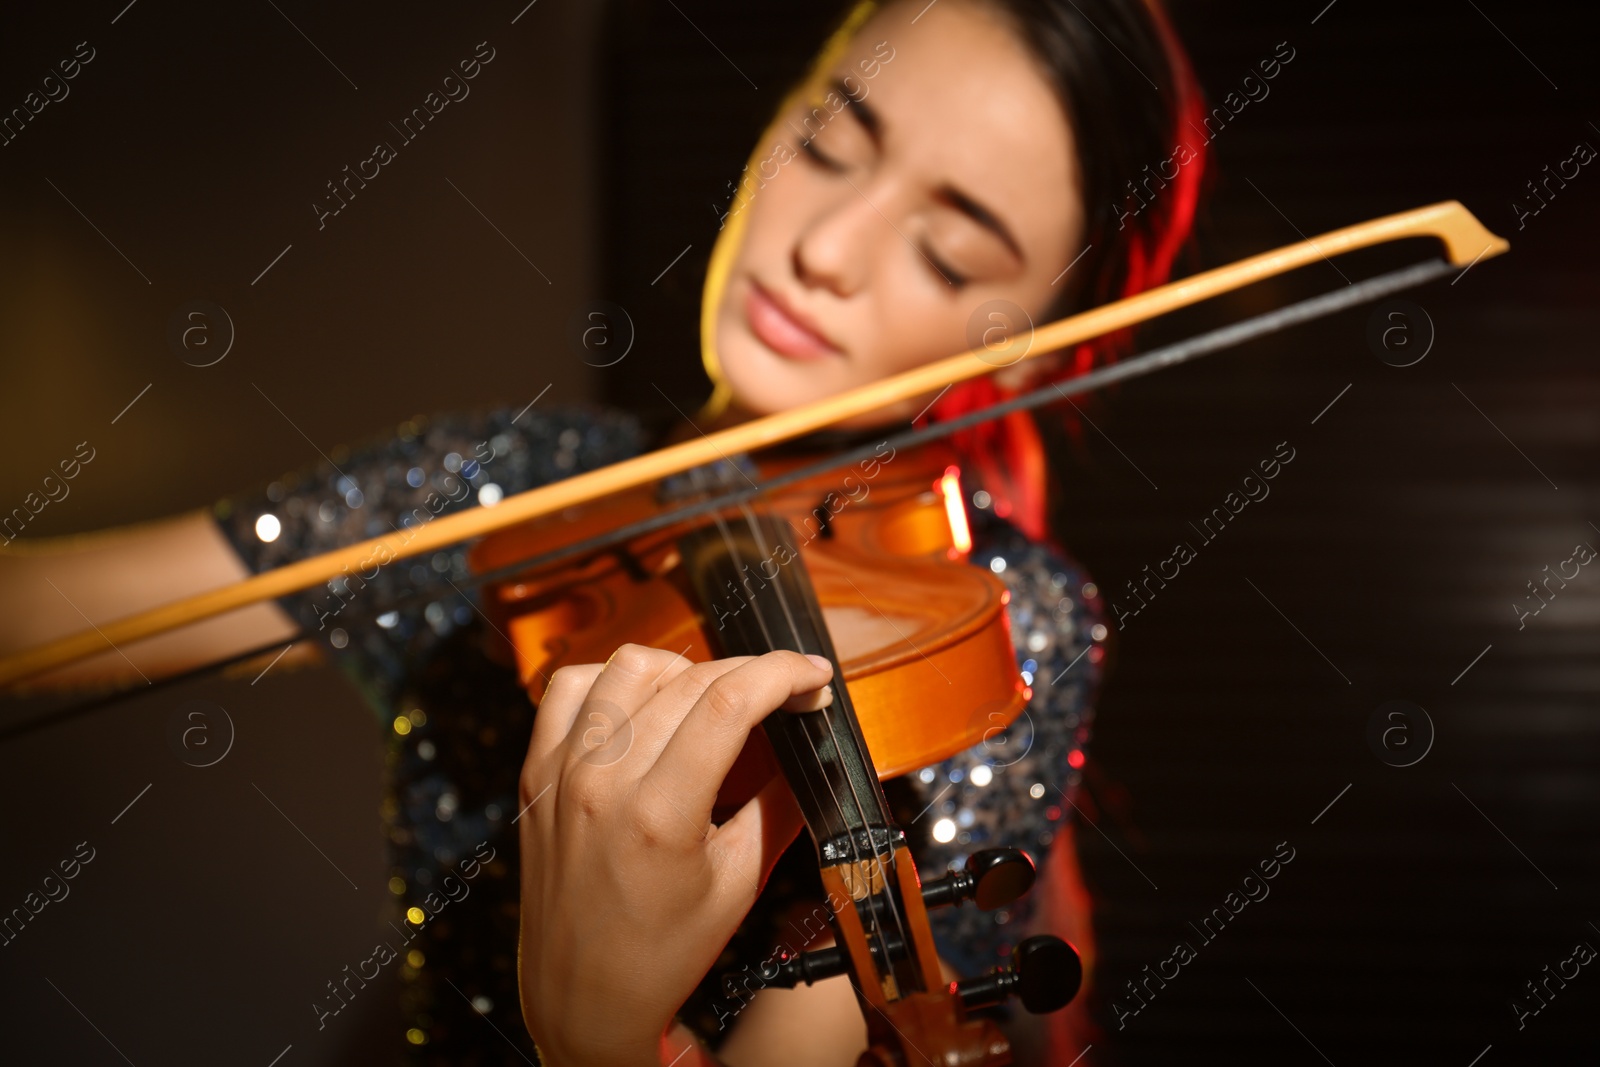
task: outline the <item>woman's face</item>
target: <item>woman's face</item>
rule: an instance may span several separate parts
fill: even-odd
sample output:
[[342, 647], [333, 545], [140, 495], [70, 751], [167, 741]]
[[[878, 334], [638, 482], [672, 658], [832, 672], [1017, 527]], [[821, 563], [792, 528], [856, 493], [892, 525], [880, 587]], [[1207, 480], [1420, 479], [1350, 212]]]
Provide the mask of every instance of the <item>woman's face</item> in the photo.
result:
[[[887, 6], [861, 28], [821, 89], [784, 111], [728, 209], [746, 215], [746, 230], [716, 310], [716, 348], [737, 409], [758, 415], [801, 405], [969, 348], [969, 325], [978, 318], [978, 335], [991, 323], [985, 303], [1010, 300], [1038, 322], [1072, 279], [1060, 277], [1081, 250], [1084, 220], [1076, 149], [1064, 110], [1036, 62], [1006, 24], [980, 3], [957, 0], [926, 6], [914, 0]], [[936, 393], [862, 421], [902, 420], [914, 416]], [[1035, 370], [1036, 360], [1002, 371], [1015, 386]]]

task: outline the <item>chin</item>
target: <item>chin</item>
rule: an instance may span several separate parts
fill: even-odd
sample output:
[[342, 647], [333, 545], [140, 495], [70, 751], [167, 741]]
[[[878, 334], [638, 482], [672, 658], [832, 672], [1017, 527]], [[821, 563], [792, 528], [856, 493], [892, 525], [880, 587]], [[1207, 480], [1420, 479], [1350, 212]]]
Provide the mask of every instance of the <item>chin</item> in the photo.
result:
[[764, 415], [800, 406], [820, 398], [822, 394], [806, 387], [809, 383], [795, 381], [793, 373], [784, 373], [785, 367], [771, 365], [783, 363], [782, 359], [764, 351], [752, 358], [752, 353], [742, 351], [724, 362], [723, 375], [732, 391], [734, 403], [751, 414]]
[[818, 363], [793, 361], [773, 352], [744, 330], [734, 330], [726, 343], [719, 342], [718, 349], [723, 377], [732, 391], [734, 403], [751, 414], [764, 415], [801, 406], [819, 400], [843, 387], [831, 382]]

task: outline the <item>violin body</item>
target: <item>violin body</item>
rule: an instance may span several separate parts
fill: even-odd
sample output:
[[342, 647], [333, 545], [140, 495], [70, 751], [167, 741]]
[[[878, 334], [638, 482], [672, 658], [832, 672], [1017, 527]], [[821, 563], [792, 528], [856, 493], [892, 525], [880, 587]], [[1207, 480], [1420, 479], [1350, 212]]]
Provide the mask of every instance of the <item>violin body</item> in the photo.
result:
[[[788, 520], [839, 653], [845, 681], [880, 778], [898, 776], [964, 750], [1014, 720], [1029, 696], [1017, 670], [1006, 607], [1010, 596], [996, 576], [968, 564], [964, 512], [953, 525], [950, 496], [960, 508], [960, 491], [949, 452], [937, 444], [785, 486], [764, 499], [762, 510]], [[536, 703], [551, 673], [563, 665], [605, 661], [624, 642], [677, 651], [696, 662], [721, 655], [716, 636], [787, 562], [779, 556], [751, 561], [738, 584], [723, 590], [707, 609], [700, 607], [686, 571], [681, 543], [688, 530], [711, 521], [700, 517], [490, 588], [484, 607], [514, 645], [518, 672]], [[478, 543], [470, 558], [475, 571], [497, 569], [622, 527], [663, 509], [656, 489], [639, 489], [504, 531]], [[725, 787], [719, 806], [735, 807], [776, 771], [755, 733]], [[793, 454], [760, 458], [763, 474], [780, 473], [803, 459]]]

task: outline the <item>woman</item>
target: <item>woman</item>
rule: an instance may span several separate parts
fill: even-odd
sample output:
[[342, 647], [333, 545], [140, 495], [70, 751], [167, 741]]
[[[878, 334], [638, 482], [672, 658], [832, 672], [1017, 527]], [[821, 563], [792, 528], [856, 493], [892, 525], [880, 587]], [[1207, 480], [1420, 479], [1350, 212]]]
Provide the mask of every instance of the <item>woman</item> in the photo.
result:
[[[609, 847], [666, 810], [622, 801], [666, 780], [687, 799], [767, 711], [815, 699], [829, 672], [791, 653], [691, 666], [669, 651], [626, 648], [610, 662], [561, 672], [536, 715], [466, 593], [461, 553], [438, 553], [150, 643], [141, 665], [170, 670], [291, 636], [299, 623], [326, 640], [391, 727], [389, 822], [396, 892], [414, 938], [403, 951], [408, 1043], [420, 1063], [520, 1062], [524, 1019], [550, 1064], [716, 1062], [735, 1064], [853, 1063], [865, 1031], [845, 981], [729, 1002], [717, 996], [716, 970], [808, 944], [788, 908], [808, 897], [803, 848], [778, 859], [800, 828], [792, 799], [777, 782], [725, 826], [651, 849]], [[1000, 300], [1038, 322], [1163, 281], [1189, 226], [1204, 160], [1191, 149], [1177, 173], [1150, 181], [1148, 165], [1170, 159], [1198, 102], [1186, 65], [1158, 11], [1134, 0], [893, 0], [854, 7], [757, 146], [714, 251], [702, 312], [702, 346], [716, 393], [688, 434], [814, 400], [967, 348]], [[975, 974], [1022, 937], [1045, 930], [1069, 937], [1094, 961], [1068, 821], [1105, 634], [1096, 589], [1046, 534], [1042, 446], [1031, 418], [1017, 414], [960, 436], [976, 540], [972, 559], [1007, 581], [1020, 667], [1035, 689], [1027, 715], [1003, 737], [893, 782], [925, 877], [997, 843], [1028, 848], [1041, 861], [1042, 883], [1009, 912], [935, 911], [937, 946], [953, 973]], [[112, 617], [322, 550], [619, 460], [653, 443], [622, 413], [530, 409], [406, 423], [398, 433], [203, 514], [84, 544], [2, 558], [9, 571], [69, 563], [115, 594], [96, 613]], [[1094, 362], [1104, 347], [1014, 364], [983, 381], [908, 402], [849, 428], [945, 418]], [[591, 695], [633, 710], [637, 759], [619, 759], [600, 791], [569, 773], [583, 741], [569, 727]], [[1079, 1013], [1008, 1021], [1019, 1063], [1070, 1061], [1085, 1045]], [[58, 602], [40, 600], [26, 629], [0, 633], [1, 648], [22, 647], [81, 625]], [[440, 886], [471, 871], [473, 901], [435, 909]], [[707, 706], [743, 711], [718, 732]]]

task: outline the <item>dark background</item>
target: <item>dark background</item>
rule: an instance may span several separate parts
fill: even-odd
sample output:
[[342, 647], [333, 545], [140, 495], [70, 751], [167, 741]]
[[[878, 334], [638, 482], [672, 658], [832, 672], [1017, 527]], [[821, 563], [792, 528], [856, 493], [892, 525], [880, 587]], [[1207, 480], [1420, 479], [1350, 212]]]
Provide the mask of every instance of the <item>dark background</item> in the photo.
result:
[[[1588, 167], [1521, 229], [1511, 203], [1582, 141], [1600, 148], [1591, 44], [1564, 4], [1314, 2], [1177, 4], [1174, 15], [1210, 94], [1220, 97], [1286, 40], [1297, 56], [1215, 140], [1216, 178], [1190, 269], [1213, 265], [1378, 214], [1454, 197], [1512, 242], [1512, 253], [1411, 294], [1437, 333], [1426, 359], [1401, 369], [1376, 357], [1364, 308], [1119, 388], [1086, 407], [1097, 426], [1058, 458], [1057, 529], [1114, 600], [1284, 440], [1296, 450], [1264, 501], [1252, 504], [1120, 632], [1091, 757], [1082, 854], [1099, 907], [1104, 1035], [1084, 1062], [1593, 1063], [1600, 979], [1589, 966], [1519, 1032], [1510, 1001], [1582, 940], [1599, 947], [1596, 578], [1589, 567], [1519, 632], [1514, 605], [1581, 540], [1600, 547], [1600, 389], [1594, 369], [1596, 189]], [[603, 400], [663, 410], [657, 384], [684, 408], [700, 400], [694, 314], [719, 208], [758, 128], [835, 13], [829, 4], [633, 0], [432, 7], [114, 3], [0, 15], [0, 108], [10, 109], [83, 39], [98, 55], [0, 156], [0, 500], [7, 509], [86, 438], [98, 457], [28, 529], [30, 537], [92, 530], [197, 508], [418, 413], [466, 406]], [[307, 1005], [391, 918], [378, 818], [382, 752], [372, 715], [332, 670], [273, 673], [257, 687], [211, 678], [7, 740], [0, 750], [0, 906], [10, 909], [85, 838], [97, 858], [0, 956], [8, 1046], [19, 1061], [132, 1062], [282, 1062], [384, 1062], [399, 1030], [392, 971], [319, 1034]], [[321, 232], [310, 202], [484, 39], [497, 58]], [[1296, 860], [1120, 1032], [1111, 1002], [1124, 982], [1162, 959], [1281, 840]], [[184, 701], [203, 696], [227, 707], [239, 736], [227, 760], [203, 771], [175, 759], [165, 731]], [[567, 339], [572, 315], [596, 297], [628, 308], [639, 340], [621, 370], [587, 367]], [[165, 337], [174, 311], [195, 298], [226, 307], [238, 341], [215, 367], [185, 367]], [[1382, 763], [1366, 738], [1378, 706], [1398, 698], [1425, 707], [1437, 736], [1423, 761], [1403, 770]], [[1149, 332], [1150, 342], [1344, 282], [1321, 264]], [[1340, 260], [1352, 279], [1406, 258]], [[358, 888], [313, 853], [287, 815]]]

